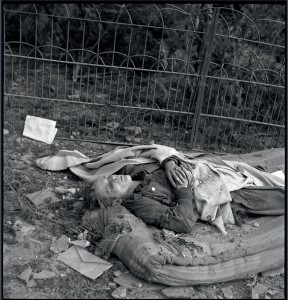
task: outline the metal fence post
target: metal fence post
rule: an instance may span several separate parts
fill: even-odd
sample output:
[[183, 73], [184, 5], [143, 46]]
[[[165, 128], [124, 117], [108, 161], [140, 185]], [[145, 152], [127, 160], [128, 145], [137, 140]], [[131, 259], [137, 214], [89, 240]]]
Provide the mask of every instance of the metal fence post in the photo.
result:
[[190, 145], [192, 149], [196, 147], [196, 144], [199, 126], [204, 95], [205, 86], [210, 63], [211, 57], [214, 47], [214, 39], [216, 28], [218, 21], [219, 12], [220, 8], [216, 7], [213, 12], [212, 16], [212, 20], [208, 27], [207, 34], [204, 41], [205, 45], [204, 44], [205, 50], [204, 48], [205, 53], [204, 55], [202, 67], [200, 73], [200, 79], [198, 87], [198, 92], [196, 105], [195, 112], [193, 120], [192, 130], [190, 140]]

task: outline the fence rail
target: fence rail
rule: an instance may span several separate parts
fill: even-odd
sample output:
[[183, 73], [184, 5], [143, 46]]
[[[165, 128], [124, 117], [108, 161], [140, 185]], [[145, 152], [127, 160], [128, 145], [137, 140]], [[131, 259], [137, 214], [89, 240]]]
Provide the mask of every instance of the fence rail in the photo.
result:
[[278, 20], [254, 19], [247, 14], [254, 6], [244, 5], [241, 10], [204, 4], [181, 4], [177, 5], [163, 4], [122, 5], [110, 4], [101, 5], [83, 4], [4, 4], [4, 76], [4, 123], [10, 130], [23, 131], [26, 114], [57, 120], [57, 138], [130, 145], [154, 142], [182, 149], [198, 149], [214, 152], [240, 153], [275, 147], [284, 147], [285, 131], [285, 23]]

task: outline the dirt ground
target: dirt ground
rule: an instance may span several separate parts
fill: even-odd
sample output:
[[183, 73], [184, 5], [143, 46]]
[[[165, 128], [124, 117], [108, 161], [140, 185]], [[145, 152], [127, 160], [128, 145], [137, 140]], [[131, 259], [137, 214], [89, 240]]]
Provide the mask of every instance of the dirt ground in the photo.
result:
[[[53, 154], [60, 149], [72, 150], [76, 149], [88, 156], [92, 156], [112, 150], [114, 146], [81, 142], [57, 141], [50, 145], [12, 134], [4, 135], [3, 154], [4, 176], [3, 190], [3, 298], [18, 299], [109, 299], [117, 298], [136, 299], [167, 299], [171, 298], [210, 299], [284, 299], [284, 278], [283, 269], [273, 272], [259, 273], [240, 280], [210, 285], [181, 288], [172, 288], [147, 284], [133, 277], [117, 257], [111, 256], [108, 260], [113, 266], [99, 277], [94, 280], [89, 279], [57, 260], [57, 255], [50, 250], [51, 242], [65, 235], [72, 240], [76, 240], [78, 235], [85, 230], [81, 225], [83, 194], [85, 183], [68, 171], [62, 172], [50, 172], [38, 168], [35, 162], [37, 158]], [[24, 195], [54, 187], [76, 188], [76, 193], [69, 197], [62, 197], [60, 202], [48, 204], [45, 208], [36, 210]], [[50, 278], [30, 280], [28, 284], [18, 276], [29, 267], [34, 275], [44, 270], [49, 271]], [[14, 223], [19, 220], [33, 227], [32, 233], [22, 236], [18, 234]], [[247, 219], [245, 226], [239, 227], [233, 234], [245, 235], [247, 231], [253, 230], [253, 220]], [[94, 254], [97, 249], [94, 242], [86, 250]], [[211, 234], [217, 235], [216, 229], [210, 227]], [[88, 239], [93, 241], [93, 236], [88, 234]], [[257, 222], [261, 225], [261, 217]]]

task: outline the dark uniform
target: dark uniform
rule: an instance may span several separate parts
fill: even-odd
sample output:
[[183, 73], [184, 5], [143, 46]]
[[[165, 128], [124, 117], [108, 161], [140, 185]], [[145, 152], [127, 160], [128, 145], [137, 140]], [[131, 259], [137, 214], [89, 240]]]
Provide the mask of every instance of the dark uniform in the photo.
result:
[[133, 194], [127, 198], [123, 199], [122, 205], [126, 207], [130, 212], [139, 217], [147, 224], [155, 226], [159, 228], [163, 228], [180, 233], [186, 233], [192, 230], [199, 216], [196, 210], [195, 204], [193, 200], [193, 191], [189, 188], [173, 188], [172, 186], [166, 177], [166, 172], [157, 164], [151, 163], [153, 164], [129, 165], [121, 169], [117, 174], [125, 175], [127, 174], [131, 176], [133, 181], [140, 181], [139, 185], [135, 190]]

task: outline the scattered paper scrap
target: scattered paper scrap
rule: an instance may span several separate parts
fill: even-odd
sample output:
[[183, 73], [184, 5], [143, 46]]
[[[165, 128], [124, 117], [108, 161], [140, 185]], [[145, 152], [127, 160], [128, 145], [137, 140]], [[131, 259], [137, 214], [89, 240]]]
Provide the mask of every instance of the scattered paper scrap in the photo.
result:
[[56, 125], [56, 121], [54, 121], [47, 119], [27, 115], [26, 118], [23, 134], [23, 136], [27, 137], [43, 142], [47, 144], [51, 144], [53, 141], [57, 132], [57, 128], [55, 128]]
[[32, 279], [27, 283], [27, 287], [30, 288], [35, 287], [36, 286], [36, 282]]
[[74, 195], [76, 192], [76, 188], [69, 188], [69, 189], [62, 187], [55, 187], [55, 191], [60, 194], [65, 194], [63, 195], [70, 193]]
[[29, 282], [30, 275], [32, 274], [32, 271], [30, 267], [25, 270], [18, 276], [19, 278], [20, 279], [27, 283]]
[[52, 203], [56, 203], [61, 201], [61, 200], [54, 191], [54, 189], [52, 188], [47, 188], [47, 189], [29, 194], [25, 196], [34, 203], [37, 208], [42, 208]]
[[70, 241], [70, 243], [78, 246], [84, 248], [90, 246], [90, 242], [86, 240], [77, 240], [73, 241]]
[[90, 253], [81, 247], [74, 245], [63, 253], [57, 258], [67, 265], [80, 273], [85, 276], [93, 280], [97, 278], [104, 272], [108, 270], [113, 265], [108, 262]]

